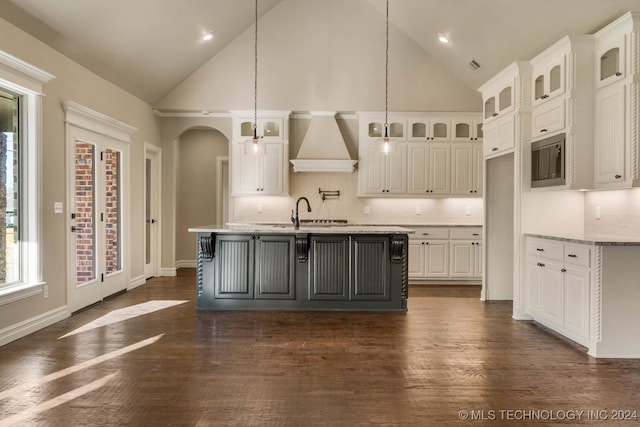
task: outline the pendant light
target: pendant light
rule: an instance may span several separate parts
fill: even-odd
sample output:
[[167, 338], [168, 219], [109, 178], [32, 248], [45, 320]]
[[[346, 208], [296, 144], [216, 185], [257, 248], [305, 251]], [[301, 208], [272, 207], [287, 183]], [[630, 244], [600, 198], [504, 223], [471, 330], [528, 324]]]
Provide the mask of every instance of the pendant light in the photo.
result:
[[386, 18], [385, 22], [386, 28], [385, 62], [385, 112], [384, 135], [380, 142], [381, 142], [381, 151], [386, 155], [392, 152], [396, 151], [396, 143], [391, 138], [389, 133], [388, 110], [388, 91], [389, 71], [388, 73], [389, 65], [389, 0], [386, 0]]
[[262, 136], [258, 136], [257, 107], [258, 68], [258, 0], [255, 0], [255, 23], [254, 46], [254, 110], [253, 133], [253, 137], [245, 142], [245, 154], [259, 155], [263, 155], [265, 151], [264, 143], [261, 143]]

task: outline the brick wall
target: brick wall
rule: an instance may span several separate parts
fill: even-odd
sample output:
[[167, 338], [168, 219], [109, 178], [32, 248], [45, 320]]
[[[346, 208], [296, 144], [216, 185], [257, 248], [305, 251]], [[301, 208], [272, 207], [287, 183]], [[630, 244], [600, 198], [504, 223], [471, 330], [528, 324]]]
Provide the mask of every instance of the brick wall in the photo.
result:
[[121, 178], [120, 161], [120, 152], [107, 149], [104, 153], [105, 177], [105, 207], [104, 218], [106, 233], [105, 237], [106, 251], [106, 273], [111, 273], [120, 270], [121, 266], [120, 247], [120, 182]]
[[77, 142], [75, 152], [76, 163], [75, 168], [75, 173], [76, 239], [76, 283], [81, 284], [95, 278], [95, 225], [94, 221], [95, 199], [93, 184], [95, 171], [94, 167], [95, 163], [94, 146], [87, 143]]

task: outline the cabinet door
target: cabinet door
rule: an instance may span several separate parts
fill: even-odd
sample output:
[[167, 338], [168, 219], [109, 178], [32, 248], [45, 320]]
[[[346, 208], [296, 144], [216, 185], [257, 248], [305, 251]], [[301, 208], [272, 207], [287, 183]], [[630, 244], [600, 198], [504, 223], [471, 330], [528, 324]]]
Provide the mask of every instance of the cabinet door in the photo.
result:
[[564, 129], [566, 125], [565, 116], [565, 99], [563, 98], [547, 102], [533, 108], [532, 117], [532, 138], [534, 139], [541, 138], [553, 133]]
[[452, 174], [451, 193], [454, 194], [465, 194], [463, 195], [473, 194], [473, 178], [472, 173], [473, 157], [473, 153], [471, 144], [452, 144]]
[[513, 114], [501, 118], [492, 122], [484, 126], [484, 157], [497, 155], [510, 150], [514, 148], [515, 144], [515, 117]]
[[451, 120], [438, 118], [430, 119], [430, 141], [451, 141], [451, 131], [450, 133], [451, 125]]
[[436, 278], [449, 277], [449, 241], [425, 241], [425, 258], [426, 278]]
[[474, 277], [481, 279], [483, 274], [484, 259], [484, 255], [483, 246], [481, 242], [475, 242], [475, 250], [474, 261], [475, 265], [474, 272]]
[[584, 340], [589, 340], [590, 284], [590, 275], [589, 270], [577, 268], [567, 268], [564, 274], [564, 328], [571, 333]]
[[252, 299], [254, 296], [254, 239], [252, 236], [240, 235], [216, 235], [216, 248], [214, 260], [216, 264], [216, 273], [214, 286], [216, 298]]
[[468, 119], [454, 119], [452, 122], [452, 141], [465, 142], [472, 142], [482, 140], [483, 135], [482, 128], [483, 122], [479, 120], [474, 120], [470, 118]]
[[409, 143], [408, 150], [408, 163], [409, 167], [408, 176], [408, 193], [422, 194], [427, 193], [429, 189], [428, 186], [429, 177], [428, 172], [429, 149], [427, 143]]
[[261, 162], [261, 168], [259, 169], [261, 173], [261, 179], [260, 192], [266, 194], [281, 194], [285, 193], [285, 178], [286, 168], [284, 162], [284, 154], [285, 144], [281, 143], [266, 143], [264, 156], [260, 158]]
[[626, 34], [620, 31], [610, 35], [604, 39], [596, 41], [596, 76], [597, 87], [600, 88], [610, 84], [618, 82], [624, 79], [626, 75]]
[[407, 189], [407, 147], [406, 143], [397, 143], [396, 151], [384, 155], [386, 162], [385, 168], [386, 170], [386, 193], [406, 193]]
[[472, 147], [472, 186], [471, 188], [474, 194], [482, 195], [483, 191], [483, 167], [484, 163], [483, 152], [483, 145], [480, 143], [474, 143]]
[[541, 263], [543, 267], [542, 292], [542, 316], [545, 321], [555, 326], [562, 327], [563, 315], [563, 274], [561, 265], [555, 263], [548, 262]]
[[475, 274], [475, 246], [474, 242], [468, 241], [458, 241], [452, 240], [450, 244], [450, 276], [453, 278], [473, 278]]
[[526, 296], [527, 300], [526, 305], [526, 312], [536, 318], [540, 318], [542, 311], [542, 284], [544, 268], [535, 258], [527, 258], [525, 267], [526, 287]]
[[345, 300], [349, 298], [349, 238], [344, 236], [313, 236], [311, 239], [311, 247], [309, 259], [309, 300]]
[[425, 274], [425, 248], [424, 241], [418, 240], [411, 240], [410, 238], [408, 246], [408, 277], [416, 279], [424, 278]]
[[262, 157], [244, 153], [244, 143], [233, 143], [232, 160], [232, 189], [234, 194], [256, 194], [260, 192], [261, 185], [262, 165]]
[[364, 174], [365, 178], [364, 192], [368, 194], [383, 194], [386, 190], [386, 156], [381, 151], [377, 143], [373, 142], [367, 144], [368, 145], [366, 150], [367, 156], [366, 162], [367, 166]]
[[440, 143], [432, 143], [429, 148], [429, 168], [428, 172], [429, 176], [429, 193], [442, 194], [448, 194], [451, 190], [451, 148], [450, 144]]
[[255, 295], [256, 299], [295, 299], [295, 245], [293, 236], [272, 236], [266, 235], [256, 237], [255, 242], [255, 261], [254, 265], [255, 289]]
[[352, 237], [351, 247], [352, 273], [351, 293], [350, 298], [353, 300], [387, 300], [390, 296], [390, 267], [389, 240], [387, 236], [363, 236], [357, 235]]
[[596, 136], [595, 181], [596, 187], [609, 188], [615, 188], [616, 184], [622, 184], [625, 180], [626, 175], [625, 164], [626, 147], [625, 124], [626, 111], [625, 104], [625, 84], [614, 84], [597, 90], [596, 99]]

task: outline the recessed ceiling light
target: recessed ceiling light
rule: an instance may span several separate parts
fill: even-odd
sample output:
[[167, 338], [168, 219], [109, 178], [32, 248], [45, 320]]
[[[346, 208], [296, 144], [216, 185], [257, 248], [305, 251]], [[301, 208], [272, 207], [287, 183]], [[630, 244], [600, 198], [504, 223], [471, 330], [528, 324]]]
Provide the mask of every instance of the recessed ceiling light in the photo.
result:
[[203, 34], [202, 39], [204, 41], [209, 41], [213, 39], [214, 37], [214, 33], [211, 31], [210, 31]]
[[437, 36], [438, 36], [438, 40], [442, 43], [449, 43], [449, 39], [446, 35], [442, 33], [438, 33]]

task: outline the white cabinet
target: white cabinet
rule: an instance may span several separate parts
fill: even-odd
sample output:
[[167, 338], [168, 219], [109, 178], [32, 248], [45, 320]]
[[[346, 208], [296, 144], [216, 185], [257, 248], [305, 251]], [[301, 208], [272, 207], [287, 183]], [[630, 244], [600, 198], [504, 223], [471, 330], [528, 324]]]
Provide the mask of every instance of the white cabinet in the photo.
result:
[[245, 147], [243, 142], [232, 144], [232, 155], [233, 159], [232, 178], [232, 195], [247, 195], [251, 194], [262, 195], [287, 195], [286, 187], [287, 177], [285, 173], [287, 161], [285, 150], [287, 146], [283, 143], [278, 143], [264, 142], [265, 146], [264, 155], [256, 155], [245, 153]]
[[410, 141], [451, 141], [451, 119], [440, 117], [423, 117], [421, 118], [408, 119], [409, 137]]
[[482, 278], [482, 265], [481, 227], [414, 227], [415, 233], [409, 235], [409, 279], [416, 282], [439, 280], [444, 282], [451, 281], [465, 281], [469, 280], [476, 281]]
[[409, 172], [408, 176], [409, 182], [408, 189], [408, 193], [413, 194], [450, 194], [451, 172], [451, 148], [450, 144], [444, 143], [409, 143]]
[[484, 121], [472, 118], [461, 117], [452, 120], [452, 141], [459, 142], [481, 142], [483, 139], [483, 122]]
[[[533, 108], [532, 115], [532, 138], [540, 138], [558, 133], [565, 129], [566, 125], [565, 116], [566, 118], [566, 102], [564, 98], [558, 98]], [[588, 145], [585, 149], [591, 149]]]
[[261, 114], [258, 118], [257, 127], [257, 134], [262, 137], [259, 144], [264, 144], [264, 153], [258, 155], [245, 151], [245, 144], [248, 139], [253, 137], [254, 118], [246, 112], [232, 112], [233, 126], [233, 137], [230, 143], [230, 150], [231, 196], [254, 195], [288, 195], [288, 159], [289, 155], [288, 138], [288, 128], [289, 112], [279, 111]]
[[454, 143], [451, 147], [452, 168], [451, 179], [451, 194], [482, 194], [483, 164], [483, 148], [481, 143]]
[[515, 132], [515, 115], [507, 115], [484, 125], [484, 156], [486, 157], [499, 155], [513, 150], [515, 146], [515, 141], [516, 137]]
[[[374, 141], [384, 137], [384, 127], [385, 119], [384, 115], [378, 114], [373, 115], [368, 115], [361, 117], [361, 141]], [[407, 139], [406, 130], [406, 119], [393, 116], [388, 116], [389, 132], [389, 137], [396, 141], [404, 141]]]
[[527, 238], [525, 275], [526, 297], [526, 310], [535, 320], [584, 345], [588, 345], [590, 340], [590, 306], [591, 284], [592, 247], [588, 246], [533, 238]]
[[598, 89], [596, 97], [596, 116], [595, 179], [596, 187], [601, 188], [616, 187], [628, 180], [626, 164], [627, 139], [625, 129], [626, 104], [625, 102], [626, 88], [625, 84], [614, 84]]
[[637, 109], [640, 104], [640, 66], [639, 61], [640, 47], [637, 41], [640, 28], [640, 14], [636, 12], [629, 12], [595, 34], [596, 93], [595, 100], [595, 187], [602, 189], [618, 189], [629, 188], [640, 185], [639, 173], [640, 167], [640, 158], [637, 154], [640, 143], [640, 131], [638, 125]]
[[381, 151], [380, 146], [377, 142], [370, 142], [366, 144], [366, 158], [361, 158], [362, 171], [366, 174], [365, 179], [360, 181], [362, 194], [379, 195], [390, 193], [402, 194], [407, 192], [407, 179], [406, 175], [407, 165], [407, 143], [396, 143], [396, 150], [386, 154]]

